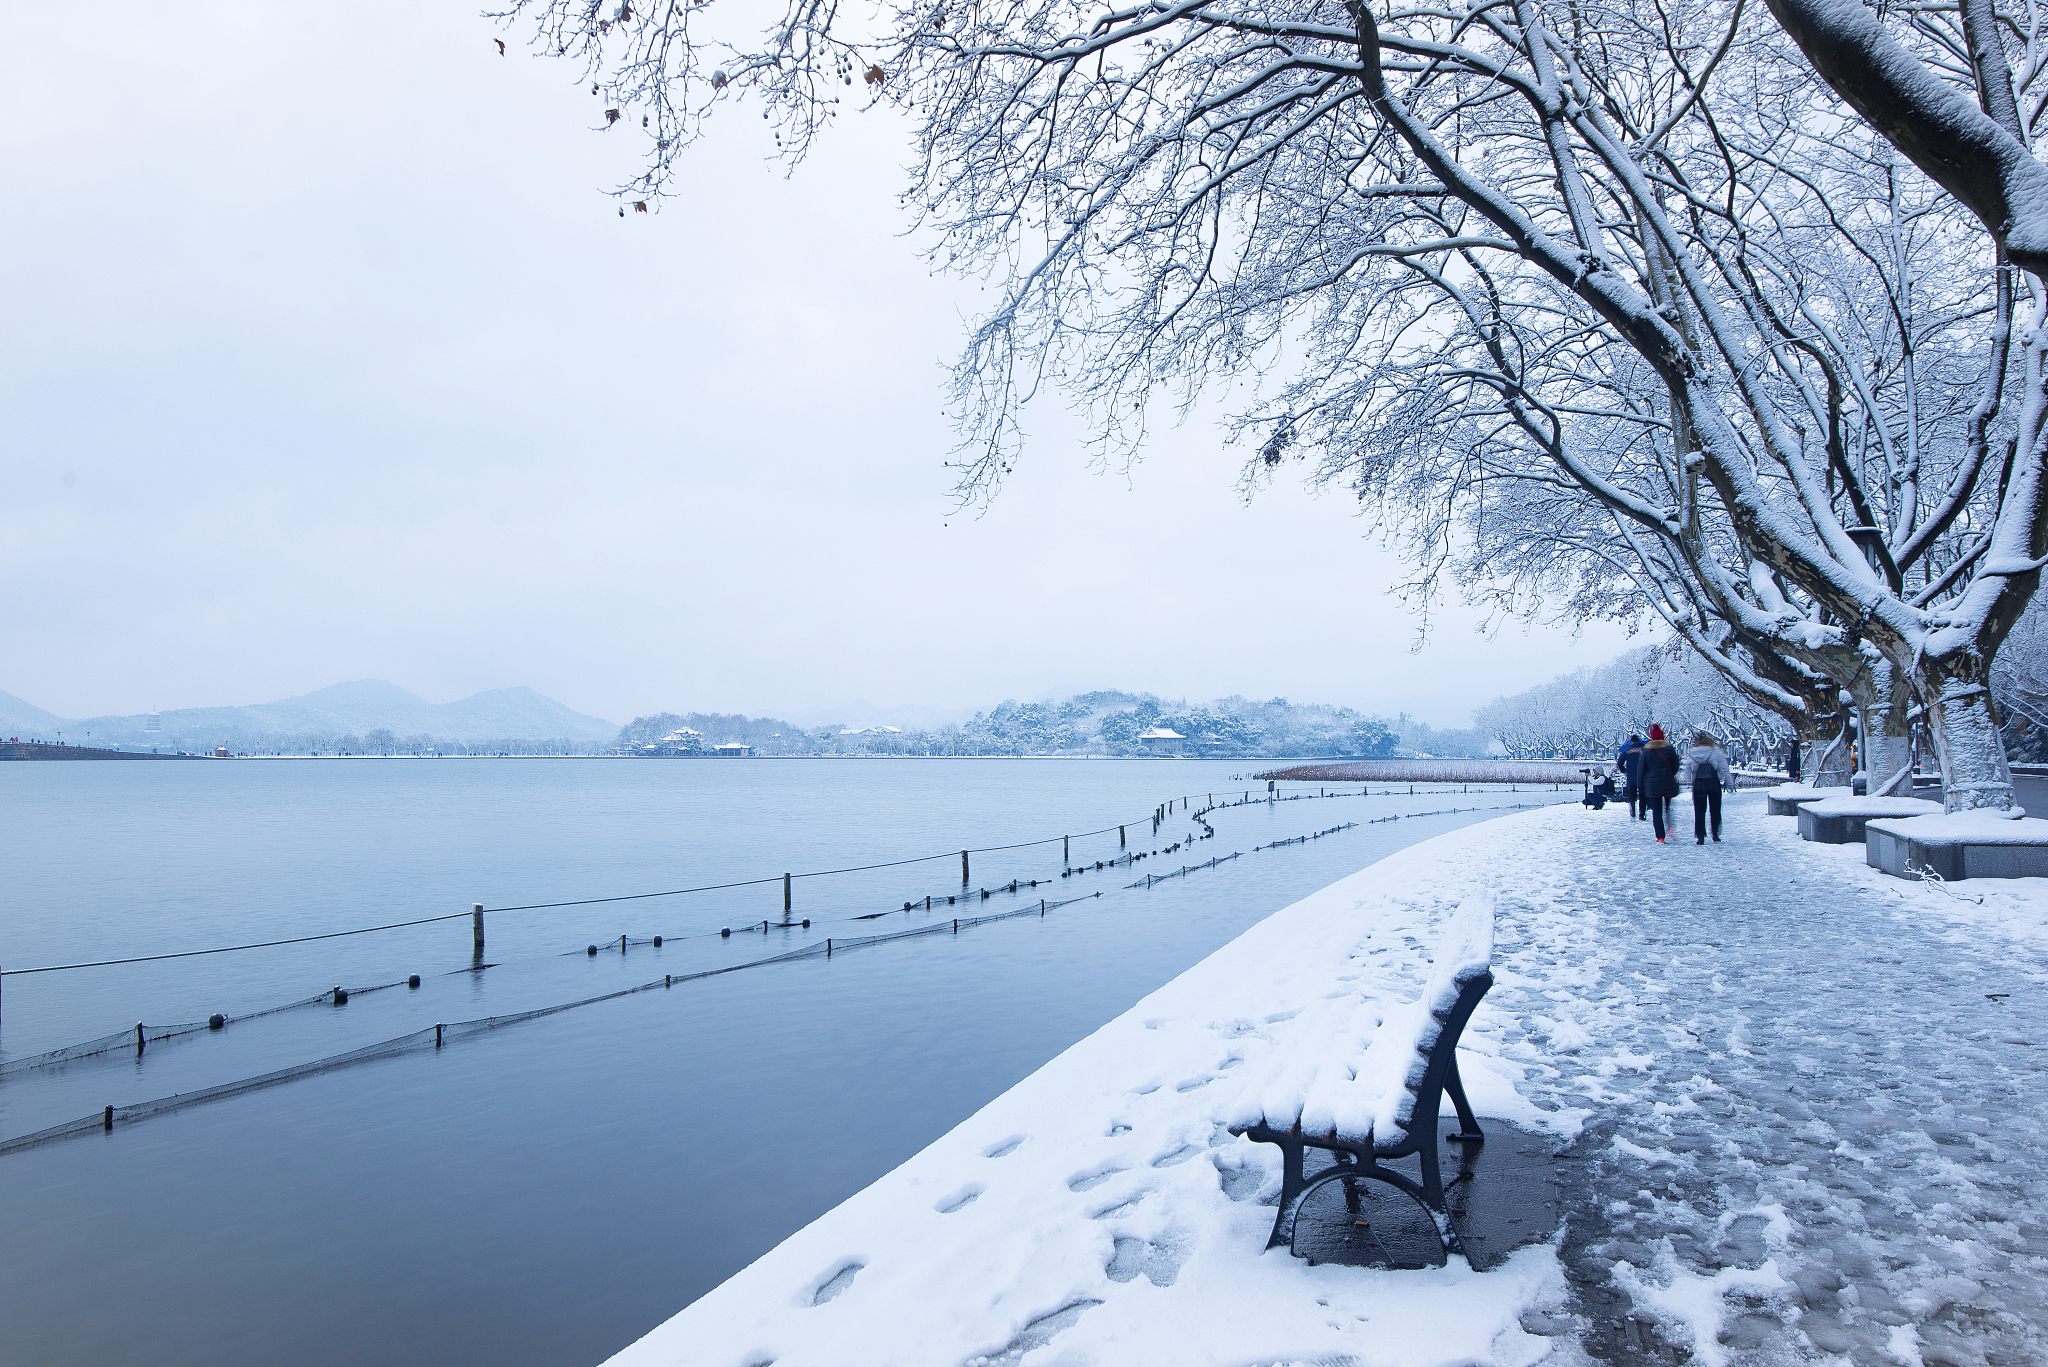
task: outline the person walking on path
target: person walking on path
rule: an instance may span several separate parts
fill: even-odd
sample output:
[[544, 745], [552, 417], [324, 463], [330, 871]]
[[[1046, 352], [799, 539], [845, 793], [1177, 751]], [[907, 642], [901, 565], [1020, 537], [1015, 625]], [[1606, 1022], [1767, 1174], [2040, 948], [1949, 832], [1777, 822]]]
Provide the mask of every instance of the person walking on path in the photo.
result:
[[1680, 782], [1691, 787], [1696, 844], [1705, 845], [1710, 812], [1713, 841], [1721, 842], [1723, 789], [1735, 787], [1729, 755], [1710, 734], [1702, 731], [1695, 737], [1695, 744], [1685, 753]]
[[1654, 723], [1649, 729], [1649, 738], [1641, 754], [1641, 772], [1640, 787], [1651, 817], [1656, 843], [1665, 843], [1671, 802], [1679, 790], [1678, 777], [1681, 765], [1678, 753], [1669, 743], [1661, 727]]
[[1631, 819], [1643, 819], [1646, 815], [1641, 787], [1642, 761], [1645, 744], [1640, 736], [1632, 733], [1617, 754], [1617, 767], [1621, 770], [1624, 780], [1624, 794], [1628, 801]]

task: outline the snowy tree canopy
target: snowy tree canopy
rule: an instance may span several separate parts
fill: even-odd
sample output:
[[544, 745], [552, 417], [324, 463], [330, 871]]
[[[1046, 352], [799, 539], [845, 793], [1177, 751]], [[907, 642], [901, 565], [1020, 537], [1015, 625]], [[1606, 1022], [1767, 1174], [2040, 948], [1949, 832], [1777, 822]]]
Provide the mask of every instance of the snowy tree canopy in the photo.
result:
[[681, 151], [718, 104], [751, 98], [797, 156], [848, 97], [899, 105], [921, 130], [910, 199], [941, 240], [939, 264], [998, 277], [1001, 301], [975, 326], [954, 377], [965, 495], [992, 496], [1018, 456], [1018, 407], [1049, 384], [1087, 408], [1103, 459], [1133, 458], [1158, 398], [1232, 394], [1255, 481], [1295, 454], [1322, 480], [1347, 484], [1410, 552], [1423, 590], [1449, 575], [1543, 612], [1661, 618], [1755, 699], [1812, 729], [1844, 689], [1901, 744], [1918, 709], [1942, 759], [1951, 806], [2008, 805], [2012, 796], [1987, 682], [1991, 659], [2038, 582], [2048, 531], [2043, 267], [2048, 267], [2048, 172], [2028, 149], [2047, 94], [2041, 18], [2024, 0], [1906, 7], [1886, 18], [1855, 0], [1680, 0], [1474, 0], [1449, 7], [1171, 0], [1107, 9], [1080, 0], [920, 1], [856, 19], [808, 2], [771, 16], [707, 4], [611, 9], [582, 0], [524, 0], [509, 9], [549, 52], [581, 58], [612, 123], [645, 127], [653, 148], [635, 195], [662, 194]]
[[1612, 758], [1621, 740], [1629, 734], [1647, 735], [1651, 723], [1661, 724], [1679, 743], [1689, 743], [1694, 733], [1707, 732], [1722, 741], [1740, 763], [1764, 763], [1775, 758], [1794, 736], [1782, 716], [1750, 698], [1695, 653], [1673, 643], [1634, 650], [1601, 665], [1586, 667], [1519, 693], [1497, 699], [1475, 712], [1475, 724], [1515, 758], [1567, 757]]

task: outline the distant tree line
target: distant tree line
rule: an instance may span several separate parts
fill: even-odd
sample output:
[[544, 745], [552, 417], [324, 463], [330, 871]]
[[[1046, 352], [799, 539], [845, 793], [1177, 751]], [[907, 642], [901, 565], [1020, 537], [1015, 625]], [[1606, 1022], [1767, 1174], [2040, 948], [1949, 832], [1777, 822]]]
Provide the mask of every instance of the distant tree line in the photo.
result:
[[770, 755], [1063, 756], [1137, 756], [1151, 753], [1140, 737], [1149, 730], [1164, 729], [1179, 733], [1184, 754], [1218, 758], [1325, 757], [1389, 758], [1401, 753], [1456, 755], [1485, 753], [1487, 739], [1475, 731], [1439, 731], [1404, 715], [1393, 722], [1348, 708], [1234, 696], [1199, 705], [1106, 689], [1046, 702], [1005, 702], [962, 723], [929, 729], [855, 728], [834, 724], [807, 729], [779, 719], [715, 713], [661, 713], [636, 719], [622, 728], [615, 746], [622, 752], [684, 754], [726, 743], [741, 743]]
[[1509, 755], [1518, 758], [1610, 758], [1627, 735], [1646, 735], [1652, 723], [1661, 724], [1676, 744], [1703, 730], [1725, 742], [1738, 763], [1781, 762], [1794, 730], [1781, 715], [1745, 694], [1693, 652], [1674, 643], [1632, 650], [1606, 663], [1582, 668], [1514, 695], [1498, 698], [1475, 712], [1475, 723]]
[[488, 738], [454, 739], [423, 733], [400, 736], [385, 728], [359, 735], [347, 732], [237, 733], [209, 737], [165, 734], [155, 748], [209, 753], [223, 747], [238, 755], [279, 756], [370, 756], [593, 755], [606, 753], [613, 747], [589, 741], [564, 738]]

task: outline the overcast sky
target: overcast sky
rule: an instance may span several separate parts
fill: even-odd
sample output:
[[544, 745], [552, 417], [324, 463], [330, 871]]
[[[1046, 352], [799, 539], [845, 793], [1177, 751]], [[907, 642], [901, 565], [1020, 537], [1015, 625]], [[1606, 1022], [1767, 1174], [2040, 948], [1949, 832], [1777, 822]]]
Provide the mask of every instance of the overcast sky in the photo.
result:
[[986, 294], [928, 274], [903, 233], [901, 132], [882, 118], [849, 119], [794, 178], [764, 160], [767, 126], [747, 110], [692, 156], [681, 201], [623, 220], [604, 191], [629, 173], [637, 145], [592, 131], [600, 113], [570, 67], [494, 48], [494, 28], [461, 6], [204, 0], [178, 5], [114, 3], [16, 11], [0, 53], [1, 467], [5, 613], [0, 615], [0, 688], [68, 717], [268, 700], [363, 676], [389, 679], [435, 702], [520, 683], [613, 721], [658, 710], [808, 714], [852, 702], [966, 708], [1100, 687], [1333, 702], [1464, 726], [1474, 705], [1626, 648], [1617, 629], [1477, 632], [1478, 614], [1452, 605], [1413, 655], [1417, 618], [1385, 590], [1399, 567], [1368, 541], [1346, 498], [1283, 485], [1243, 505], [1232, 487], [1241, 458], [1207, 422], [1164, 431], [1132, 476], [1091, 472], [1062, 414], [1040, 414], [1021, 471], [988, 513], [955, 514], [944, 462], [953, 439], [940, 411], [944, 367]]

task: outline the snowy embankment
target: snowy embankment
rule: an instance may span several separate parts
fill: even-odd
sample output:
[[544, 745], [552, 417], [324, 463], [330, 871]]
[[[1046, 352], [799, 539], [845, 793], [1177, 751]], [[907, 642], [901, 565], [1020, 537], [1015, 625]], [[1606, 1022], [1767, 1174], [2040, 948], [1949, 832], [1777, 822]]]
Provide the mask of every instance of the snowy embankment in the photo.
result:
[[1465, 1032], [1460, 1066], [1477, 1113], [1568, 1138], [1586, 1113], [1539, 1109], [1517, 1089], [1532, 1068], [1547, 1070], [1519, 1014], [1543, 1003], [1514, 961], [1525, 920], [1554, 918], [1565, 843], [1586, 814], [1574, 805], [1494, 820], [1414, 846], [1278, 912], [1068, 1050], [881, 1180], [826, 1214], [611, 1360], [622, 1367], [685, 1363], [710, 1367], [1048, 1362], [1187, 1363], [1341, 1359], [1386, 1364], [1530, 1364], [1550, 1346], [1520, 1325], [1524, 1313], [1561, 1304], [1567, 1286], [1551, 1245], [1523, 1248], [1493, 1272], [1474, 1273], [1457, 1257], [1439, 1271], [1382, 1271], [1316, 1266], [1264, 1249], [1280, 1179], [1278, 1150], [1232, 1137], [1224, 1127], [1247, 1077], [1259, 1071], [1296, 1013], [1331, 998], [1354, 997], [1392, 1008], [1422, 988], [1438, 926], [1460, 898], [1492, 884], [1510, 849], [1520, 876], [1499, 894], [1497, 986]]
[[[1730, 798], [1725, 844], [1684, 840], [1661, 846], [1617, 804], [1595, 813], [1573, 804], [1493, 820], [1411, 847], [1276, 914], [1073, 1047], [905, 1164], [812, 1224], [616, 1357], [625, 1367], [802, 1367], [1341, 1363], [1413, 1367], [1587, 1360], [1690, 1361], [1701, 1367], [1826, 1360], [1903, 1365], [2048, 1361], [2048, 1073], [2036, 1028], [2048, 1003], [2048, 879], [1905, 882], [1867, 867], [1862, 846], [1801, 842], [1793, 818], [1767, 816], [1761, 794]], [[1434, 1272], [1314, 1266], [1264, 1246], [1279, 1182], [1276, 1150], [1230, 1137], [1224, 1124], [1300, 1013], [1350, 997], [1383, 1009], [1414, 999], [1443, 918], [1467, 894], [1496, 890], [1494, 986], [1464, 1034], [1459, 1059], [1476, 1111], [1558, 1137], [1565, 1231], [1481, 1275], [1456, 1256]]]

